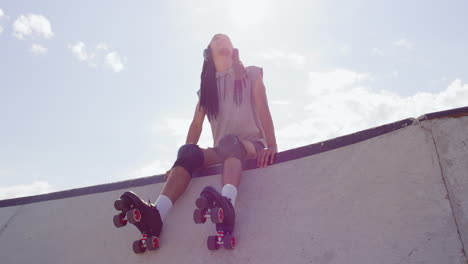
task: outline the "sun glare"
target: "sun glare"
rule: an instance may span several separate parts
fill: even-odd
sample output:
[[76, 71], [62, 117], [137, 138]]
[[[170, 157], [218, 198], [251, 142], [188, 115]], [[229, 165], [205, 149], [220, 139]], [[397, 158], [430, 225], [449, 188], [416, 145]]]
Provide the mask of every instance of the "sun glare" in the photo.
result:
[[269, 9], [269, 5], [268, 1], [262, 0], [257, 1], [243, 0], [237, 0], [235, 1], [230, 1], [228, 7], [228, 17], [235, 27], [239, 29], [245, 29], [253, 26], [257, 26], [262, 23], [265, 19], [267, 15], [267, 10]]

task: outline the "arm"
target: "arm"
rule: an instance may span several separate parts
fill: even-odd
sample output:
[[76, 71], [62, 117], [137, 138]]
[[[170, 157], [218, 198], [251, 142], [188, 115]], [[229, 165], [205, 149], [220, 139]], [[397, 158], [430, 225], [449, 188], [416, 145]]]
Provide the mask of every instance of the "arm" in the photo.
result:
[[269, 160], [271, 165], [274, 161], [274, 155], [277, 151], [277, 146], [273, 123], [269, 108], [267, 99], [265, 86], [261, 77], [256, 82], [253, 92], [254, 96], [255, 103], [259, 116], [265, 135], [268, 147], [266, 152], [262, 153], [259, 157], [259, 167], [266, 167], [266, 163], [267, 164]]
[[186, 140], [186, 144], [197, 144], [201, 134], [204, 120], [205, 116], [205, 112], [203, 108], [199, 106], [199, 102], [196, 107], [194, 117], [190, 126]]

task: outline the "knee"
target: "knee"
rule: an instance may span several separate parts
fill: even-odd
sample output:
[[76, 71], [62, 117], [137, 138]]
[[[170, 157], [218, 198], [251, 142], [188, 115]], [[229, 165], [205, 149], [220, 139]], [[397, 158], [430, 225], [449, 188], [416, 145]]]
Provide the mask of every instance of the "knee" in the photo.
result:
[[218, 154], [223, 160], [224, 161], [229, 158], [236, 158], [240, 160], [242, 160], [246, 157], [247, 153], [247, 152], [244, 145], [241, 141], [237, 136], [229, 135], [227, 135], [221, 139], [216, 149], [216, 151]]
[[202, 150], [198, 145], [194, 144], [188, 144], [181, 146], [178, 151], [177, 158], [177, 159], [172, 167], [173, 168], [176, 166], [180, 166], [187, 170], [188, 171], [190, 175], [192, 175], [194, 171], [202, 167], [204, 163], [204, 154]]

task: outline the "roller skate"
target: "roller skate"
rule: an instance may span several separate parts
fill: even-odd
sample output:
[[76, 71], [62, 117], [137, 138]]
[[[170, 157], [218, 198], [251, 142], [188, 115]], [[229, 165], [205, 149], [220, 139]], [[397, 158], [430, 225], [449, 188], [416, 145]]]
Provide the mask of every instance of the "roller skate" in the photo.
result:
[[159, 239], [163, 224], [159, 212], [154, 205], [141, 199], [134, 193], [130, 191], [126, 191], [119, 199], [114, 202], [114, 206], [116, 210], [121, 211], [119, 214], [115, 215], [113, 219], [114, 225], [118, 228], [125, 226], [129, 222], [137, 227], [141, 234], [141, 239], [134, 241], [132, 246], [134, 253], [138, 254], [143, 253], [147, 250], [155, 250], [160, 248]]
[[223, 196], [211, 186], [208, 186], [204, 188], [195, 202], [197, 209], [194, 210], [193, 217], [195, 223], [200, 224], [204, 224], [209, 218], [212, 223], [216, 224], [216, 228], [217, 234], [213, 236], [209, 236], [207, 240], [207, 247], [211, 250], [216, 250], [223, 246], [227, 249], [234, 249], [236, 245], [236, 240], [233, 234], [235, 223], [235, 211], [229, 198]]

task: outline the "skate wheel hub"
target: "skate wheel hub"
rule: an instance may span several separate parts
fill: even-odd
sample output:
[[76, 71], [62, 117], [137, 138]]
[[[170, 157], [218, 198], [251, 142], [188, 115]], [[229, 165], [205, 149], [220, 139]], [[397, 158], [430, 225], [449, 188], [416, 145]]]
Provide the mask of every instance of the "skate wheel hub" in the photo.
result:
[[137, 209], [136, 208], [133, 212], [133, 215], [136, 222], [140, 222], [141, 220], [141, 212]]

